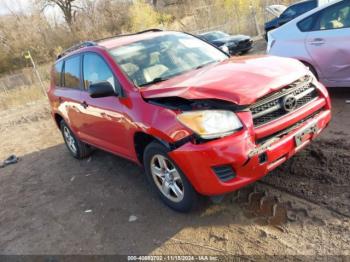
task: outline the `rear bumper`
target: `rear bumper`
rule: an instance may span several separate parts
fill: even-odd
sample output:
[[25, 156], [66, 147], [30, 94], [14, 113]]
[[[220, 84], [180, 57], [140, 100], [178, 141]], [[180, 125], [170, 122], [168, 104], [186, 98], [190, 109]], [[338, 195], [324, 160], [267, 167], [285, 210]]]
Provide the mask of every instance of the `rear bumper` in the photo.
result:
[[[331, 114], [330, 105], [327, 103], [323, 110], [313, 117], [300, 124], [294, 129], [267, 147], [257, 150], [259, 146], [255, 144], [251, 128], [248, 128], [228, 137], [202, 144], [197, 145], [189, 143], [169, 153], [170, 156], [186, 175], [194, 187], [200, 194], [207, 195], [218, 195], [230, 192], [236, 190], [253, 182], [261, 178], [291, 157], [317, 137], [328, 124], [331, 118]], [[234, 178], [225, 182], [219, 179], [213, 170], [213, 167], [224, 166], [231, 166], [235, 174]], [[304, 128], [308, 126], [312, 122], [317, 128], [317, 132], [310, 134], [306, 134], [302, 143], [296, 143], [295, 136]], [[264, 152], [266, 157], [263, 163], [259, 157]], [[241, 116], [242, 119], [248, 115]], [[260, 153], [252, 153], [257, 151]]]

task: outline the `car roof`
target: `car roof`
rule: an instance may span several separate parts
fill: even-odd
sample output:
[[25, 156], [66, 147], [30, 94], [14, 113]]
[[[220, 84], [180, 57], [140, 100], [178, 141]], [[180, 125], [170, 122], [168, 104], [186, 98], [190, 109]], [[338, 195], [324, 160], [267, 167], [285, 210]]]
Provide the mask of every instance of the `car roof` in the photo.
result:
[[97, 42], [98, 46], [101, 46], [108, 49], [111, 49], [126, 45], [140, 41], [149, 39], [160, 36], [168, 35], [174, 33], [173, 31], [149, 31], [149, 32], [126, 35], [117, 36], [112, 38], [106, 39], [101, 40]]
[[56, 62], [69, 57], [75, 54], [82, 52], [85, 48], [98, 47], [106, 49], [113, 49], [121, 46], [126, 45], [140, 41], [150, 39], [158, 36], [162, 36], [176, 33], [180, 32], [172, 31], [163, 31], [159, 29], [150, 29], [132, 34], [123, 35], [119, 35], [107, 38], [94, 41], [87, 41], [79, 43], [69, 48], [58, 55]]
[[209, 35], [215, 33], [221, 33], [228, 34], [226, 32], [218, 30], [214, 30], [216, 31], [211, 31], [199, 34], [199, 36], [204, 36]]

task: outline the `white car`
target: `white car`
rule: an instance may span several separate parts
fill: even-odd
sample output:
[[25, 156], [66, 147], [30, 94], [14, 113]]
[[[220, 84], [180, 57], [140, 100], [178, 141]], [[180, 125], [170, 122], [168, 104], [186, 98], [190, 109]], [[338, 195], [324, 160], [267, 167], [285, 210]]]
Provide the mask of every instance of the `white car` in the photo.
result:
[[267, 54], [294, 58], [299, 60], [309, 67], [319, 80], [329, 87], [342, 86], [350, 86], [350, 0], [338, 0], [312, 10], [306, 13], [275, 30], [269, 32], [268, 38], [269, 40], [267, 50]]

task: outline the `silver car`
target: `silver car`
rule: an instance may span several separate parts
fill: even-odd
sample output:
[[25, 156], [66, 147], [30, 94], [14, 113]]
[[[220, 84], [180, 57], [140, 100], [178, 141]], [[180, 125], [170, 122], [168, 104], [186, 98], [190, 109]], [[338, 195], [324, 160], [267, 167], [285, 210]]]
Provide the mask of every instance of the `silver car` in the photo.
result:
[[350, 0], [338, 0], [312, 10], [308, 12], [275, 30], [269, 32], [269, 40], [267, 50], [268, 54], [287, 57], [295, 58], [301, 61], [310, 68], [310, 69], [323, 84], [329, 87], [342, 86], [350, 86]]

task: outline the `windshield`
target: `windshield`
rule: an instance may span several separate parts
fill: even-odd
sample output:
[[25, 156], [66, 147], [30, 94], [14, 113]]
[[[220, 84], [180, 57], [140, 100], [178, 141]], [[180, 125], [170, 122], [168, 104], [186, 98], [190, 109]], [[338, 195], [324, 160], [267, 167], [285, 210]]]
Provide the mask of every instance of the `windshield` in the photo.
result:
[[200, 68], [213, 63], [223, 61], [229, 57], [214, 47], [201, 40], [187, 34], [175, 32], [167, 34], [150, 39], [140, 41], [110, 50], [112, 56], [124, 72], [136, 86], [141, 87], [154, 83], [166, 80], [189, 71]]
[[202, 37], [208, 41], [213, 41], [215, 40], [224, 38], [229, 37], [229, 35], [223, 32], [219, 31], [214, 31], [216, 32], [206, 33], [208, 34], [203, 34]]

